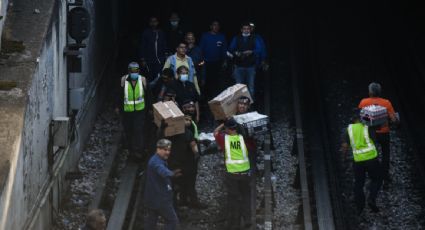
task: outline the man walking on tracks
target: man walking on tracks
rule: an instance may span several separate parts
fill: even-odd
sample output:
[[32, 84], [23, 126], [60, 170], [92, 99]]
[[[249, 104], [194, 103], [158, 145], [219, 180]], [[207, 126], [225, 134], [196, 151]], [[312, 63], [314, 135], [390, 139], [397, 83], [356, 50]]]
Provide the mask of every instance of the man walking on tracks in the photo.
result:
[[[243, 136], [237, 133], [237, 122], [232, 118], [219, 126], [214, 130], [214, 134], [217, 144], [224, 150], [226, 171], [225, 179], [225, 183], [227, 187], [227, 202], [228, 206], [227, 211], [228, 211], [226, 229], [249, 229], [251, 226], [251, 202], [250, 198], [251, 190], [250, 184], [251, 180], [251, 173], [248, 152]], [[241, 216], [244, 221], [244, 226], [240, 226]], [[221, 132], [223, 128], [225, 128], [225, 133]]]
[[171, 149], [171, 141], [164, 139], [160, 139], [157, 143], [156, 153], [150, 159], [146, 171], [146, 181], [144, 193], [144, 201], [146, 208], [147, 215], [145, 216], [144, 225], [144, 229], [148, 230], [155, 229], [159, 216], [163, 217], [165, 221], [165, 230], [171, 230], [176, 229], [179, 221], [173, 206], [173, 194], [171, 182], [171, 177], [177, 177], [181, 175], [181, 169], [176, 169], [172, 171], [168, 169], [166, 161], [170, 155]]
[[[139, 74], [140, 69], [138, 63], [132, 61], [128, 66], [128, 73], [121, 78], [121, 86], [124, 90], [122, 104], [123, 108], [122, 119], [125, 135], [130, 155], [129, 157], [138, 160], [143, 160], [145, 156], [143, 155], [144, 151], [144, 138], [143, 134], [145, 131], [145, 113], [147, 105], [146, 88], [146, 78]], [[120, 110], [116, 107], [117, 112]]]
[[[382, 175], [384, 182], [384, 188], [388, 187], [389, 182], [390, 184], [391, 178], [389, 177], [390, 155], [390, 136], [389, 132], [390, 130], [388, 122], [385, 124], [376, 131], [376, 135], [377, 143], [381, 146], [382, 152], [381, 166], [382, 168]], [[373, 82], [368, 85], [369, 94], [369, 98], [363, 98], [357, 107], [361, 109], [367, 106], [374, 105], [384, 106], [387, 110], [388, 116], [392, 123], [398, 123], [398, 120], [395, 114], [394, 108], [389, 100], [380, 97], [381, 95], [381, 84]]]
[[380, 172], [380, 165], [378, 159], [377, 160], [378, 153], [374, 143], [375, 135], [375, 130], [360, 122], [360, 115], [358, 112], [353, 119], [353, 124], [348, 125], [347, 131], [344, 136], [344, 139], [341, 148], [342, 152], [346, 154], [349, 147], [348, 143], [350, 143], [354, 161], [353, 166], [355, 181], [354, 191], [356, 207], [360, 215], [365, 205], [365, 197], [363, 189], [367, 173], [371, 180], [369, 188], [369, 195], [367, 203], [373, 212], [380, 212], [376, 204], [376, 197], [382, 183]]

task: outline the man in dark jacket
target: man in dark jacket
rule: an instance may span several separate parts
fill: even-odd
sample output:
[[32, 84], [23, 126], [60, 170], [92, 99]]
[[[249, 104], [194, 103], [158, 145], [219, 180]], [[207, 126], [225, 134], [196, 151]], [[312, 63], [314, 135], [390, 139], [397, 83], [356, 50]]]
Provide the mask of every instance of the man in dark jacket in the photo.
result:
[[176, 97], [175, 99], [178, 105], [182, 105], [185, 100], [189, 99], [193, 101], [194, 101], [196, 110], [196, 117], [194, 121], [199, 122], [200, 115], [199, 106], [199, 95], [194, 84], [192, 82], [188, 81], [188, 68], [185, 66], [180, 66], [177, 70], [177, 77], [176, 81], [173, 82], [168, 86], [176, 92]]
[[155, 79], [160, 72], [165, 60], [166, 56], [166, 46], [167, 48], [164, 32], [158, 27], [159, 23], [157, 17], [151, 17], [149, 23], [150, 28], [145, 29], [143, 33], [140, 41], [139, 54], [140, 60], [143, 67], [148, 69], [149, 73], [149, 80]]
[[201, 49], [204, 56], [205, 64], [205, 72], [206, 70], [205, 79], [205, 93], [208, 100], [213, 99], [220, 92], [226, 88], [225, 81], [224, 77], [221, 70], [226, 57], [227, 45], [227, 41], [225, 35], [220, 32], [220, 25], [218, 21], [213, 21], [210, 25], [210, 31], [203, 33], [199, 45]]
[[255, 95], [254, 87], [255, 81], [257, 55], [259, 54], [259, 48], [261, 47], [254, 35], [251, 34], [251, 28], [249, 23], [244, 23], [241, 28], [241, 34], [234, 37], [229, 47], [229, 51], [234, 59], [235, 68], [233, 73], [236, 83], [241, 83], [247, 85], [251, 96], [254, 97]]
[[165, 29], [166, 38], [167, 38], [168, 51], [169, 53], [173, 53], [180, 42], [183, 42], [185, 31], [186, 30], [182, 24], [180, 18], [176, 12], [174, 12], [170, 15], [169, 22]]
[[156, 153], [150, 159], [146, 171], [146, 181], [144, 195], [144, 201], [146, 208], [147, 215], [145, 216], [144, 229], [156, 229], [156, 226], [159, 216], [163, 217], [165, 221], [165, 225], [164, 229], [169, 230], [176, 229], [179, 221], [173, 206], [173, 194], [171, 181], [170, 177], [177, 177], [181, 175], [180, 169], [176, 169], [172, 171], [167, 168], [167, 159], [169, 158], [171, 149], [171, 142], [166, 139], [160, 139], [157, 143]]
[[195, 44], [195, 37], [193, 32], [187, 32], [185, 36], [185, 42], [187, 45], [187, 49], [186, 54], [190, 57], [191, 57], [196, 70], [198, 81], [199, 82], [200, 82], [202, 86], [205, 84], [205, 75], [204, 77], [205, 72], [204, 63], [204, 59], [201, 48]]

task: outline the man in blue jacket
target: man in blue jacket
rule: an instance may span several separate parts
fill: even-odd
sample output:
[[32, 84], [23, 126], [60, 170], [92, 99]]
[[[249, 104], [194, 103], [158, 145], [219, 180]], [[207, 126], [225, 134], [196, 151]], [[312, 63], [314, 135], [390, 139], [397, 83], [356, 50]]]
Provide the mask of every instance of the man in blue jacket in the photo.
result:
[[141, 37], [139, 51], [139, 57], [143, 68], [147, 68], [149, 73], [148, 80], [155, 79], [161, 71], [163, 65], [165, 61], [166, 55], [166, 41], [164, 32], [158, 27], [159, 23], [157, 17], [151, 17], [149, 23], [150, 28], [145, 29]]
[[225, 89], [224, 80], [221, 71], [224, 62], [226, 57], [227, 45], [227, 41], [224, 34], [220, 33], [220, 25], [218, 21], [213, 21], [210, 26], [210, 31], [203, 33], [200, 42], [200, 47], [204, 56], [205, 63], [206, 77], [204, 83], [206, 87], [206, 95], [209, 100], [215, 97], [220, 92]]
[[156, 153], [150, 159], [146, 171], [146, 181], [144, 195], [144, 201], [146, 208], [147, 215], [145, 216], [144, 229], [156, 229], [156, 226], [159, 216], [163, 217], [165, 221], [164, 230], [172, 230], [176, 229], [179, 221], [173, 205], [173, 194], [171, 181], [171, 177], [177, 177], [181, 175], [181, 169], [176, 169], [172, 171], [167, 168], [167, 159], [169, 158], [171, 150], [171, 141], [164, 139], [160, 139], [157, 143]]
[[263, 38], [260, 34], [256, 33], [255, 32], [255, 24], [252, 22], [249, 23], [251, 30], [251, 34], [254, 35], [258, 43], [257, 44], [259, 45], [258, 50], [258, 54], [256, 57], [256, 62], [257, 68], [261, 69], [265, 71], [268, 69], [268, 64], [266, 60], [267, 56], [267, 51], [264, 39]]
[[233, 73], [236, 83], [241, 83], [247, 85], [251, 96], [254, 98], [255, 96], [254, 92], [255, 84], [256, 64], [259, 53], [259, 49], [261, 46], [258, 39], [255, 38], [255, 35], [251, 34], [251, 27], [249, 23], [243, 23], [241, 29], [241, 33], [234, 37], [229, 47], [229, 51], [234, 59], [235, 68]]

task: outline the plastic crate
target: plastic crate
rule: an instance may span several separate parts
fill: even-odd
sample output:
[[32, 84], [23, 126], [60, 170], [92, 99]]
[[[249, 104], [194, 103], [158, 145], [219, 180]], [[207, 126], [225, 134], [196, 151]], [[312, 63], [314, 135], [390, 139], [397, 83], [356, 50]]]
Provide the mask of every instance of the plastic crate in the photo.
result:
[[[259, 114], [257, 112], [253, 112], [249, 114], [238, 115], [234, 116], [235, 119], [239, 125], [240, 132], [244, 135], [247, 136], [254, 136], [264, 134], [269, 130], [268, 126], [269, 120], [267, 116]], [[257, 119], [251, 120], [243, 119], [244, 116], [249, 116], [252, 115], [259, 117]]]
[[387, 110], [385, 107], [377, 105], [372, 105], [362, 108], [362, 109], [360, 113], [360, 116], [363, 123], [369, 126], [379, 126], [385, 124], [388, 120], [388, 115]]

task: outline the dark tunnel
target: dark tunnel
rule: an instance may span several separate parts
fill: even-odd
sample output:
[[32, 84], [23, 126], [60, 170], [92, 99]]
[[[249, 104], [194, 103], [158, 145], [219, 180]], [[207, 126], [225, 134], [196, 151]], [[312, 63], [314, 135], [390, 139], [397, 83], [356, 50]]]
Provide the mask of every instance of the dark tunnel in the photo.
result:
[[[137, 58], [137, 48], [138, 38], [146, 26], [150, 16], [157, 16], [160, 20], [160, 27], [164, 27], [171, 13], [176, 11], [180, 16], [182, 22], [195, 33], [198, 43], [201, 34], [209, 29], [209, 25], [212, 20], [218, 20], [221, 24], [221, 32], [225, 33], [228, 40], [238, 33], [241, 23], [245, 21], [252, 21], [256, 23], [256, 31], [264, 37], [271, 59], [275, 58], [288, 60], [294, 55], [304, 60], [304, 65], [308, 65], [312, 62], [325, 62], [333, 57], [348, 62], [363, 60], [371, 71], [370, 76], [358, 76], [362, 77], [383, 77], [379, 70], [379, 63], [387, 59], [397, 64], [397, 57], [412, 54], [420, 57], [424, 48], [422, 41], [425, 35], [423, 25], [425, 18], [422, 13], [423, 6], [419, 3], [400, 1], [383, 1], [373, 2], [363, 1], [352, 3], [344, 3], [337, 1], [290, 1], [276, 2], [272, 1], [256, 2], [233, 2], [225, 1], [203, 2], [186, 0], [182, 1], [142, 1], [128, 0], [117, 3], [118, 13], [116, 18], [119, 31], [116, 35], [125, 46], [120, 49], [127, 49], [127, 60]], [[109, 14], [100, 12], [102, 20], [109, 18]]]
[[[401, 1], [369, 1], [343, 2], [334, 0], [316, 1], [224, 1], [220, 0], [203, 2], [191, 0], [174, 1], [170, 0], [154, 1], [123, 0], [112, 4], [105, 2], [97, 2], [99, 9], [96, 21], [104, 32], [111, 29], [103, 26], [103, 20], [112, 21], [117, 34], [105, 33], [115, 37], [116, 44], [110, 45], [102, 52], [107, 55], [115, 55], [114, 75], [105, 76], [103, 80], [108, 87], [118, 89], [118, 79], [127, 72], [127, 64], [132, 61], [139, 61], [138, 51], [141, 34], [148, 25], [148, 19], [153, 16], [158, 16], [162, 30], [167, 23], [171, 13], [176, 12], [180, 17], [180, 23], [194, 33], [198, 43], [202, 33], [209, 30], [209, 24], [214, 20], [218, 20], [228, 42], [240, 31], [241, 23], [248, 21], [256, 23], [256, 32], [264, 38], [268, 54], [267, 58], [270, 65], [270, 88], [261, 88], [262, 92], [270, 91], [273, 99], [269, 101], [274, 108], [293, 105], [281, 105], [273, 98], [288, 96], [281, 91], [292, 90], [291, 76], [297, 79], [297, 86], [304, 90], [301, 98], [315, 97], [315, 86], [326, 88], [334, 82], [342, 82], [350, 87], [346, 94], [353, 97], [352, 102], [367, 96], [367, 84], [375, 81], [382, 84], [385, 95], [390, 95], [395, 107], [404, 111], [401, 119], [416, 126], [402, 127], [408, 129], [418, 149], [425, 148], [425, 139], [423, 133], [425, 126], [420, 122], [425, 116], [425, 29], [424, 3]], [[339, 107], [346, 102], [339, 99], [340, 95], [331, 95], [331, 101], [337, 101]], [[308, 119], [314, 120], [317, 110], [305, 112]], [[117, 15], [109, 15], [105, 9], [112, 6]], [[425, 154], [420, 154], [421, 166], [425, 165]], [[333, 155], [338, 171], [338, 155]], [[280, 115], [272, 112], [271, 120]], [[289, 85], [282, 89], [282, 80]], [[310, 100], [303, 100], [306, 108]], [[99, 43], [104, 41], [102, 37], [97, 37]], [[339, 137], [340, 133], [330, 133]], [[257, 77], [256, 82], [264, 79]], [[357, 104], [345, 106], [357, 107]], [[322, 98], [325, 102], [330, 98]]]
[[[209, 25], [212, 20], [218, 20], [221, 25], [221, 31], [225, 34], [228, 41], [239, 32], [240, 24], [245, 21], [253, 21], [256, 25], [256, 32], [264, 37], [269, 55], [268, 59], [271, 65], [271, 81], [280, 82], [282, 73], [298, 74], [299, 83], [308, 90], [312, 78], [326, 76], [331, 68], [343, 77], [361, 88], [373, 81], [379, 81], [384, 86], [396, 85], [387, 90], [398, 97], [395, 104], [412, 112], [404, 114], [405, 118], [416, 124], [425, 116], [425, 107], [403, 102], [415, 100], [416, 104], [425, 105], [425, 42], [425, 19], [423, 2], [391, 1], [372, 1], [342, 2], [333, 0], [317, 1], [244, 1], [221, 1], [203, 2], [190, 0], [180, 1], [144, 1], [128, 0], [118, 2], [117, 33], [119, 51], [116, 68], [125, 74], [127, 63], [137, 59], [138, 40], [150, 16], [157, 16], [160, 21], [160, 27], [164, 27], [172, 12], [177, 12], [182, 22], [195, 33], [198, 43], [201, 34], [209, 29]], [[415, 132], [415, 138], [422, 139], [420, 133], [425, 127], [419, 125], [410, 128]], [[338, 75], [329, 78], [338, 80]]]
[[[349, 223], [355, 214], [351, 199], [353, 175], [341, 153], [341, 135], [352, 122], [353, 113], [358, 113], [359, 102], [368, 96], [370, 82], [382, 84], [382, 96], [389, 99], [400, 116], [400, 123], [386, 130], [388, 152], [391, 132], [391, 168], [391, 174], [400, 178], [385, 194], [385, 205], [379, 222], [388, 225], [403, 217], [393, 229], [405, 229], [403, 221], [410, 221], [408, 226], [425, 226], [424, 196], [417, 195], [425, 190], [425, 125], [422, 121], [425, 115], [425, 1], [387, 0], [340, 1], [336, 0], [239, 1], [221, 0], [210, 1], [180, 0], [0, 0], [0, 143], [4, 145], [0, 151], [0, 229], [24, 229], [49, 228], [53, 224], [68, 225], [68, 217], [74, 218], [74, 224], [82, 224], [84, 213], [93, 192], [98, 194], [93, 207], [104, 206], [111, 211], [119, 181], [134, 182], [156, 149], [157, 139], [185, 134], [192, 117], [193, 138], [202, 132], [208, 145], [190, 145], [196, 168], [202, 151], [206, 150], [207, 164], [200, 164], [205, 201], [215, 204], [202, 218], [208, 224], [224, 224], [224, 218], [210, 215], [225, 214], [225, 191], [220, 186], [218, 168], [225, 174], [226, 157], [220, 156], [215, 130], [227, 119], [235, 115], [240, 103], [248, 107], [241, 115], [252, 111], [263, 115], [261, 126], [266, 130], [255, 141], [255, 164], [268, 169], [267, 186], [272, 187], [271, 171], [276, 172], [274, 179], [282, 185], [268, 195], [284, 199], [282, 194], [288, 192], [287, 204], [294, 206], [291, 210], [278, 207], [276, 219], [284, 219], [290, 210], [293, 226], [303, 227], [302, 215], [311, 212], [315, 223], [316, 200], [306, 201], [313, 209], [303, 210], [302, 197], [306, 190], [300, 189], [301, 173], [311, 181], [314, 176], [324, 178], [328, 194], [329, 213], [334, 214], [336, 229], [380, 229], [371, 218], [366, 228], [362, 221], [345, 228], [343, 222]], [[197, 66], [202, 80], [200, 90], [195, 86], [194, 68], [182, 79], [171, 70], [167, 77], [152, 76], [140, 59], [141, 37], [152, 15], [159, 19], [159, 27], [164, 30], [172, 13], [178, 13], [185, 32], [193, 32], [199, 45], [202, 34], [209, 31], [211, 22], [218, 21], [228, 44], [241, 30], [242, 23], [251, 22], [255, 24], [255, 32], [264, 39], [267, 55], [265, 64], [254, 51], [257, 37], [251, 36], [248, 44], [239, 42], [236, 58], [219, 51], [220, 42], [211, 41], [215, 54], [220, 53], [207, 72], [208, 60]], [[166, 120], [153, 105], [165, 98], [168, 81], [174, 84], [169, 91], [180, 91], [180, 131], [165, 136]], [[232, 97], [226, 105], [220, 100], [219, 111], [231, 111], [219, 118], [208, 102], [236, 82], [245, 82], [249, 87], [240, 86], [248, 96], [255, 90], [254, 103], [241, 97]], [[192, 104], [196, 104], [196, 114], [184, 110], [182, 103], [190, 98], [185, 94], [186, 81], [191, 81]], [[121, 179], [121, 166], [134, 171], [132, 180]], [[248, 66], [241, 66], [240, 76], [236, 65], [241, 62], [241, 53], [249, 57]], [[413, 212], [402, 210], [406, 200], [421, 218], [408, 216]], [[304, 172], [314, 167], [312, 161], [322, 166], [323, 174]], [[258, 184], [252, 183], [251, 189], [263, 186], [266, 176], [258, 174]], [[129, 167], [125, 164], [131, 156], [144, 163]], [[60, 214], [69, 206], [80, 214], [67, 216]], [[138, 118], [127, 118], [125, 112], [140, 112]], [[129, 62], [138, 62], [142, 68], [129, 69]], [[298, 147], [304, 149], [306, 160], [300, 160]], [[205, 83], [208, 75], [217, 77], [209, 84]], [[154, 64], [158, 73], [165, 61]], [[176, 47], [167, 47], [169, 51], [163, 58], [173, 53]], [[286, 220], [278, 220], [283, 228], [288, 227]], [[132, 192], [124, 192], [129, 200], [134, 198]], [[416, 199], [404, 198], [409, 191]], [[128, 89], [128, 81], [134, 86], [138, 90]], [[109, 162], [108, 170], [103, 168], [103, 162]], [[135, 71], [130, 80], [128, 71]], [[73, 194], [74, 187], [83, 187]], [[257, 132], [248, 137], [255, 140]], [[271, 160], [277, 165], [272, 171]], [[102, 194], [106, 187], [110, 195]], [[244, 162], [248, 158], [244, 148]], [[92, 181], [86, 184], [83, 177]], [[308, 167], [299, 166], [304, 161]], [[195, 66], [187, 60], [187, 66]], [[81, 167], [80, 161], [87, 164]]]

